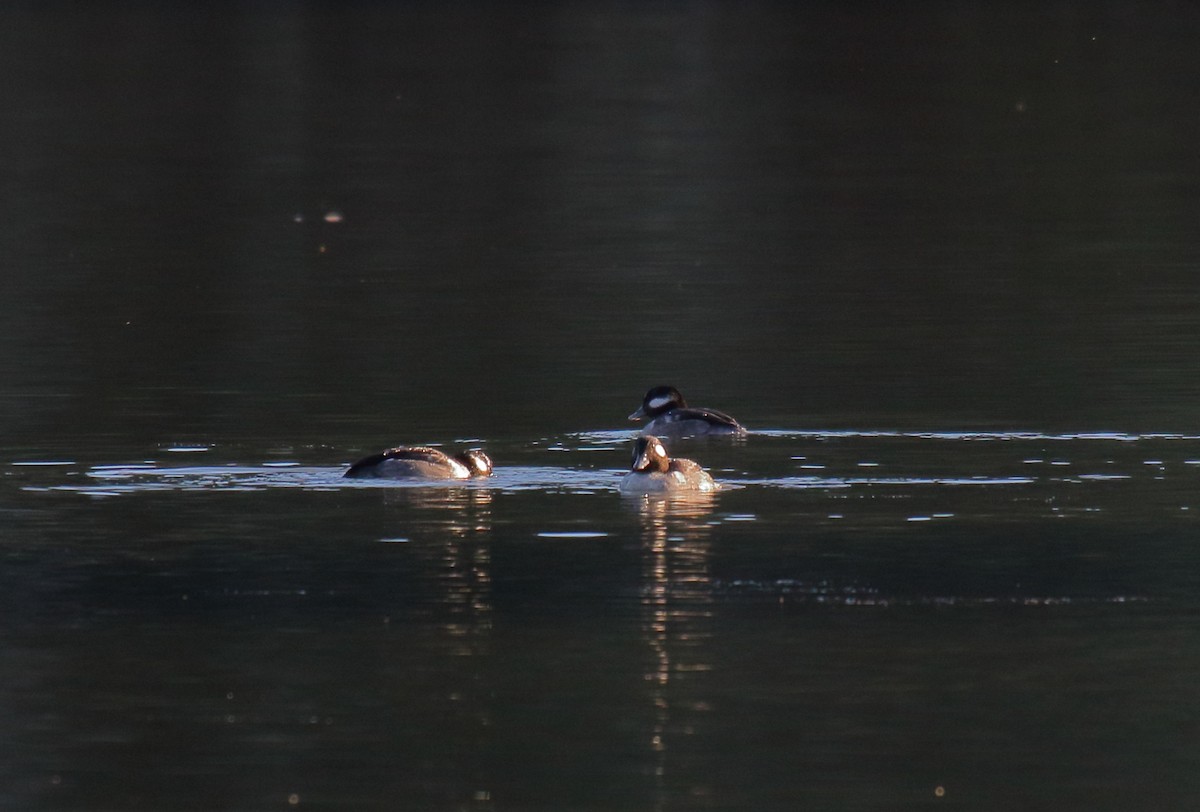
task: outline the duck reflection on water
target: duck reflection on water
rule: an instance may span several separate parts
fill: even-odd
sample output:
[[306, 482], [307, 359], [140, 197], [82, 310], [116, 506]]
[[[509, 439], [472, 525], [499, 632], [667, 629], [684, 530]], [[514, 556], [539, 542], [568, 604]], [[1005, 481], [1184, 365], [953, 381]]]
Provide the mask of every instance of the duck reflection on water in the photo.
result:
[[623, 497], [624, 504], [637, 512], [640, 524], [643, 571], [641, 595], [642, 635], [650, 654], [643, 678], [648, 685], [652, 712], [648, 744], [656, 759], [655, 776], [660, 793], [667, 793], [671, 741], [693, 734], [712, 707], [704, 675], [713, 669], [710, 652], [713, 584], [710, 572], [712, 515], [716, 498], [712, 491], [686, 491]]
[[425, 604], [429, 612], [441, 618], [440, 628], [446, 634], [441, 643], [449, 653], [457, 656], [486, 654], [488, 650], [492, 621], [492, 568], [493, 492], [487, 488], [452, 486], [448, 487], [392, 488], [383, 490], [385, 503], [396, 508], [396, 537], [403, 540], [404, 553], [418, 565], [417, 589], [409, 597]]
[[491, 530], [491, 508], [495, 497], [492, 488], [462, 484], [438, 483], [427, 487], [387, 487], [381, 489], [384, 503], [409, 506], [423, 510], [436, 511], [436, 518], [431, 525], [439, 530], [449, 530], [459, 535], [471, 530], [482, 531]]

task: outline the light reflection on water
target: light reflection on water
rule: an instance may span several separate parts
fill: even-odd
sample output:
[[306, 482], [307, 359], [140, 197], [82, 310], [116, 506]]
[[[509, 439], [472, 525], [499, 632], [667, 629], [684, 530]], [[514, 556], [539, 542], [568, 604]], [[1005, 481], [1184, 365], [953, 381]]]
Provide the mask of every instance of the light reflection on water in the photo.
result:
[[[972, 809], [1193, 809], [1200, 794], [1196, 748], [1200, 354], [1195, 126], [1177, 102], [1192, 96], [1197, 15], [1073, 1], [1017, 14], [1006, 4], [605, 4], [350, 4], [154, 7], [150, 4], [73, 4], [59, 14], [8, 3], [0, 11], [7, 157], [4, 292], [0, 299], [0, 645], [0, 807], [18, 809], [696, 809], [905, 809], [941, 802]], [[703, 504], [625, 502], [616, 491], [633, 431], [622, 419], [649, 385], [669, 382], [747, 422], [748, 437], [671, 447], [709, 469], [724, 488]], [[502, 468], [488, 483], [345, 482], [344, 463], [389, 443], [452, 439], [487, 445]]]
[[[853, 524], [858, 519], [891, 517], [902, 522], [939, 522], [1006, 515], [1138, 514], [1153, 506], [1184, 514], [1192, 510], [1200, 468], [1196, 460], [1200, 437], [1183, 433], [1171, 434], [911, 431], [806, 431], [778, 429], [757, 432], [736, 441], [687, 440], [671, 443], [672, 453], [697, 460], [711, 471], [720, 486], [719, 498], [731, 498], [738, 490], [809, 492], [808, 502], [793, 502], [791, 507], [828, 503], [821, 516]], [[629, 432], [584, 432], [524, 443], [475, 443], [487, 446], [496, 462], [495, 475], [483, 481], [344, 480], [342, 466], [314, 465], [302, 458], [271, 460], [252, 466], [231, 461], [203, 466], [175, 466], [169, 458], [128, 463], [100, 463], [84, 467], [65, 460], [16, 460], [11, 463], [10, 480], [28, 492], [72, 492], [98, 499], [169, 491], [242, 493], [269, 490], [332, 492], [379, 490], [387, 497], [456, 505], [457, 493], [553, 493], [603, 496], [616, 490], [623, 473]], [[204, 444], [207, 454], [221, 455], [221, 448]], [[562, 528], [545, 527], [543, 533], [562, 532]]]
[[[417, 546], [418, 551], [426, 550], [434, 555], [428, 567], [435, 572], [441, 595], [440, 601], [449, 616], [442, 624], [443, 632], [455, 643], [449, 653], [458, 656], [480, 656], [488, 654], [492, 618], [490, 534], [492, 530], [492, 493], [481, 489], [453, 489], [442, 505], [453, 517], [440, 525], [443, 530], [434, 544]], [[402, 497], [425, 507], [438, 508], [429, 492], [405, 492]]]
[[[557, 508], [531, 530], [531, 536], [546, 543], [591, 543], [620, 538], [620, 529], [601, 517], [611, 504], [636, 505], [645, 545], [667, 557], [675, 538], [698, 543], [717, 525], [745, 525], [744, 534], [786, 538], [802, 529], [846, 537], [883, 532], [958, 534], [968, 538], [984, 524], [990, 531], [1051, 519], [1135, 528], [1143, 521], [1185, 523], [1200, 518], [1195, 506], [1200, 487], [1196, 437], [1185, 434], [892, 431], [811, 431], [767, 430], [732, 443], [706, 440], [673, 442], [672, 451], [698, 460], [712, 471], [721, 489], [706, 500], [630, 501], [616, 494], [624, 461], [628, 432], [589, 432], [522, 443], [486, 443], [498, 463], [494, 477], [479, 481], [427, 482], [343, 479], [343, 467], [309, 465], [304, 459], [273, 460], [257, 465], [173, 466], [168, 459], [84, 467], [53, 460], [14, 462], [9, 479], [30, 494], [78, 494], [97, 500], [172, 493], [249, 494], [263, 492], [312, 493], [314, 500], [349, 494], [379, 494], [379, 505], [413, 513], [403, 526], [380, 528], [375, 539], [427, 551], [431, 537], [465, 547], [442, 551], [451, 563], [443, 571], [460, 586], [468, 573], [486, 574], [488, 558], [463, 539], [476, 538], [486, 545], [495, 534], [495, 512], [505, 514], [513, 496], [572, 497], [578, 514], [562, 517]], [[994, 584], [982, 590], [944, 583], [911, 589], [886, 585], [889, 579], [822, 580], [767, 570], [706, 585], [723, 600], [868, 606], [923, 605], [1040, 605], [1150, 599], [1154, 594], [1121, 585], [1098, 589], [1097, 584], [1035, 587]], [[221, 455], [219, 447], [202, 443], [206, 454]], [[464, 592], [462, 607], [476, 600]]]
[[[673, 497], [623, 497], [623, 506], [638, 513], [643, 564], [641, 600], [643, 637], [651, 653], [644, 679], [648, 683], [653, 722], [649, 732], [648, 748], [655, 758], [654, 775], [659, 796], [664, 794], [663, 783], [671, 764], [672, 743], [702, 731], [704, 712], [711, 703], [705, 699], [704, 674], [712, 669], [710, 648], [713, 593], [709, 563], [712, 540], [710, 517], [717, 499], [712, 492]], [[708, 796], [712, 788], [701, 784], [690, 789], [694, 797]]]
[[[993, 646], [990, 634], [1031, 624], [1061, 640], [1052, 653], [1074, 670], [1092, 642], [1070, 625], [1082, 613], [1112, 625], [1134, 612], [1163, 612], [1188, 591], [1187, 568], [1146, 567], [1174, 556], [1139, 528], [1149, 520], [1179, 536], [1192, 533], [1190, 512], [1164, 509], [1195, 491], [1197, 443], [1185, 438], [949, 442], [941, 436], [819, 435], [780, 431], [739, 443], [679, 443], [676, 451], [710, 467], [725, 487], [715, 493], [670, 498], [626, 497], [617, 492], [626, 448], [586, 452], [592, 441], [567, 437], [532, 443], [487, 443], [501, 466], [487, 482], [422, 483], [344, 480], [343, 468], [300, 457], [247, 465], [225, 460], [219, 446], [205, 453], [213, 465], [174, 466], [172, 457], [129, 464], [10, 466], [6, 478], [30, 505], [47, 507], [56, 544], [28, 548], [28, 562], [62, 549], [23, 586], [42, 596], [31, 636], [62, 623], [137, 664], [201, 625], [219, 671], [212, 692], [190, 670], [213, 667], [204, 656], [131, 689], [119, 673], [100, 680], [114, 711], [93, 724], [93, 677], [71, 701], [79, 710], [42, 726], [86, 754], [98, 736], [135, 746], [154, 707], [173, 707], [179, 728], [218, 717], [214, 750], [241, 752], [269, 765], [280, 747], [305, 766], [350, 748], [363, 770], [399, 793], [442, 792], [477, 809], [511, 804], [550, 764], [587, 786], [588, 765], [630, 763], [648, 808], [710, 804], [745, 791], [727, 759], [730, 741], [748, 731], [777, 729], [796, 756], [771, 777], [775, 749], [752, 746], [753, 780], [819, 785], [828, 755], [916, 730], [917, 718], [895, 727], [888, 708], [911, 708], [924, 663], [982, 683], [1025, 662], [1021, 644]], [[62, 694], [57, 673], [88, 669], [67, 646], [52, 665], [28, 669], [36, 706]], [[1033, 724], [980, 710], [973, 695], [945, 701], [998, 736], [1020, 739]], [[88, 786], [68, 767], [44, 765], [42, 733], [11, 734], [29, 769], [63, 771], [69, 784]], [[321, 778], [298, 779], [290, 766], [285, 787], [303, 799], [320, 797]], [[948, 736], [967, 737], [966, 729], [946, 719], [933, 723]], [[162, 760], [196, 762], [197, 755], [179, 747]], [[237, 696], [213, 713], [208, 694]], [[220, 772], [223, 759], [193, 769]], [[16, 723], [28, 714], [0, 707]], [[1005, 706], [1013, 691], [992, 691]], [[24, 606], [19, 588], [5, 598]]]

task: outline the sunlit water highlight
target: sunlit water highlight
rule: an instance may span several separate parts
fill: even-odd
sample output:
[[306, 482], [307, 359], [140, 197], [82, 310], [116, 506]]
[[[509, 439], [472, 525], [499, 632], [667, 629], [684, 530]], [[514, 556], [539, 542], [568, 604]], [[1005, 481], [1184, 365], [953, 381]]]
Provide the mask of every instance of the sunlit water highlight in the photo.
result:
[[[708, 697], [743, 690], [735, 666], [762, 627], [757, 656], [768, 680], [782, 640], [799, 627], [808, 636], [793, 664], [836, 651], [848, 670], [829, 682], [840, 690], [879, 666], [852, 664], [873, 648], [904, 645], [903, 634], [925, 634], [932, 649], [945, 645], [925, 624], [1033, 624], [1067, 628], [1061, 650], [1071, 650], [1075, 617], [1123, 618], [1130, 612], [1169, 611], [1191, 592], [1186, 553], [1155, 551], [1157, 557], [1182, 556], [1183, 566], [1144, 576], [1147, 538], [1193, 535], [1200, 489], [1200, 434], [1165, 433], [997, 431], [755, 430], [745, 437], [668, 441], [670, 453], [700, 462], [721, 485], [716, 493], [667, 498], [624, 497], [618, 493], [634, 432], [623, 428], [504, 442], [461, 436], [446, 447], [485, 447], [497, 466], [486, 481], [346, 480], [346, 464], [373, 449], [312, 446], [253, 452], [213, 442], [166, 442], [121, 461], [79, 461], [66, 455], [10, 460], [3, 476], [34, 504], [48, 505], [68, 537], [66, 563], [51, 561], [43, 583], [105, 562], [96, 579], [105, 613], [67, 592], [40, 609], [103, 624], [106, 613], [143, 617], [149, 592], [154, 618], [184, 611], [212, 611], [254, 630], [269, 616], [290, 635], [315, 635], [348, 615], [365, 627], [436, 640], [392, 669], [443, 669], [457, 681], [445, 702], [488, 717], [505, 712], [506, 703], [473, 690], [479, 666], [447, 667], [446, 662], [495, 664], [520, 648], [496, 633], [496, 616], [510, 627], [514, 612], [556, 616], [568, 605], [634, 626], [641, 653], [633, 655], [650, 711], [642, 734], [649, 771], [667, 776], [671, 760], [721, 707]], [[120, 537], [74, 545], [71, 513], [100, 514]], [[879, 643], [843, 642], [821, 630], [826, 623], [879, 632]], [[602, 656], [589, 651], [568, 672], [593, 675]], [[113, 520], [111, 512], [139, 517], [152, 530], [126, 537], [127, 519]], [[569, 651], [580, 631], [576, 620], [549, 647]], [[993, 650], [968, 627], [955, 645]], [[224, 712], [224, 726], [256, 728], [247, 716]], [[338, 728], [335, 712], [305, 714], [324, 728]], [[155, 574], [113, 589], [127, 569]], [[366, 604], [366, 622], [353, 609]]]
[[[999, 526], [1048, 518], [1133, 523], [1154, 519], [1190, 520], [1200, 491], [1199, 436], [1181, 433], [912, 431], [772, 429], [731, 440], [674, 440], [670, 453], [694, 459], [710, 470], [720, 487], [714, 499], [688, 508], [707, 523], [742, 524], [775, 534], [796, 532], [798, 528], [836, 528], [841, 535], [875, 531], [882, 528]], [[571, 496], [587, 500], [572, 503], [581, 520], [557, 526], [552, 521], [534, 531], [540, 539], [604, 539], [615, 531], [586, 516], [635, 500], [616, 498], [633, 431], [609, 430], [490, 444], [486, 438], [460, 438], [453, 446], [485, 446], [497, 464], [494, 476], [482, 481], [345, 480], [345, 465], [359, 454], [316, 449], [306, 454], [247, 464], [228, 459], [231, 451], [213, 443], [173, 444], [160, 449], [155, 459], [84, 466], [61, 460], [13, 460], [9, 475], [25, 492], [77, 494], [97, 501], [169, 492], [240, 494], [271, 491], [334, 494], [373, 492], [410, 494], [426, 505], [440, 502], [453, 511], [466, 494], [476, 500], [540, 494]], [[213, 464], [181, 466], [172, 463], [182, 447], [211, 460]], [[312, 464], [318, 456], [340, 458], [336, 464]]]
[[[490, 532], [507, 500], [538, 496], [570, 498], [574, 516], [567, 518], [558, 507], [543, 520], [531, 519], [526, 537], [547, 544], [602, 544], [621, 536], [620, 515], [638, 514], [650, 536], [665, 545], [693, 544], [719, 528], [741, 527], [754, 536], [803, 538], [815, 531], [843, 536], [943, 528], [969, 536], [979, 528], [1049, 519], [1085, 521], [1102, 514], [1111, 522], [1200, 516], [1191, 506], [1200, 490], [1200, 436], [1180, 433], [819, 430], [757, 430], [742, 439], [672, 441], [671, 454], [695, 459], [712, 472], [721, 487], [716, 494], [663, 500], [621, 497], [618, 488], [633, 433], [625, 429], [585, 432], [522, 442], [489, 443], [486, 438], [460, 438], [451, 445], [486, 447], [496, 463], [495, 475], [485, 480], [445, 481], [346, 479], [342, 473], [358, 452], [337, 454], [337, 464], [313, 464], [312, 454], [246, 464], [226, 459], [230, 451], [210, 442], [161, 446], [161, 458], [83, 466], [67, 460], [13, 460], [9, 474], [29, 494], [73, 494], [99, 501], [153, 494], [242, 494], [271, 491], [314, 494], [392, 494], [416, 510], [437, 509], [433, 519], [416, 516], [397, 531], [379, 533], [379, 544], [419, 546], [428, 534]], [[1026, 589], [897, 589], [855, 579], [807, 580], [768, 574], [706, 581], [704, 599], [782, 605], [819, 605], [882, 609], [906, 606], [974, 607], [1025, 606], [1047, 607], [1148, 601], [1155, 596], [1121, 589], [1048, 592]], [[180, 454], [205, 455], [213, 464], [178, 466], [172, 461]]]
[[[1194, 432], [1199, 381], [1195, 123], [1178, 102], [1192, 96], [1196, 14], [1070, 2], [1024, 9], [998, 4], [490, 4], [374, 3], [174, 4], [5, 4], [7, 231], [0, 342], [0, 616], [0, 809], [679, 810], [1092, 809], [1197, 809], [1199, 447]], [[670, 444], [711, 471], [723, 488], [707, 499], [624, 499], [614, 488], [628, 462], [629, 414], [648, 385], [670, 382], [751, 426], [744, 440]], [[501, 469], [488, 483], [345, 482], [348, 462], [397, 442], [486, 445]]]
[[[1200, 435], [1176, 433], [977, 431], [793, 430], [768, 428], [734, 440], [684, 440], [672, 442], [673, 454], [693, 458], [710, 469], [724, 491], [745, 487], [787, 490], [825, 490], [876, 488], [909, 489], [1006, 488], [1063, 483], [1102, 485], [1195, 472]], [[489, 447], [497, 466], [491, 479], [470, 481], [344, 480], [345, 465], [313, 465], [298, 459], [271, 460], [255, 464], [231, 462], [200, 466], [177, 466], [164, 459], [127, 463], [95, 464], [82, 469], [71, 460], [11, 460], [12, 469], [66, 471], [66, 477], [30, 476], [24, 489], [64, 491], [99, 497], [154, 491], [297, 489], [313, 491], [382, 488], [485, 488], [504, 493], [524, 491], [609, 492], [617, 489], [632, 432], [626, 430], [603, 430]], [[215, 443], [164, 447], [163, 453], [222, 453]], [[1011, 453], [978, 455], [970, 450], [980, 444], [1014, 449]], [[463, 438], [456, 444], [488, 447], [485, 438]], [[941, 444], [960, 443], [963, 452], [947, 454]], [[1027, 450], [1054, 447], [1054, 456]], [[798, 444], [807, 447], [804, 454], [791, 453]], [[754, 469], [757, 461], [771, 473]]]

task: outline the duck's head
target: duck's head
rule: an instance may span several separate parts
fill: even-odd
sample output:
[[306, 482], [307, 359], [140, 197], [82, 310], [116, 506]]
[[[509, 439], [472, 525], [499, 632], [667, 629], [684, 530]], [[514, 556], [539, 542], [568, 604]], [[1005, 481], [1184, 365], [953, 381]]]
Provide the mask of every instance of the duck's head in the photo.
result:
[[664, 385], [651, 388], [644, 397], [642, 405], [636, 411], [629, 415], [629, 420], [639, 420], [643, 418], [651, 418], [676, 408], [683, 408], [687, 406], [682, 395], [675, 387]]
[[665, 447], [659, 438], [647, 435], [638, 437], [635, 442], [633, 450], [631, 471], [639, 473], [666, 472], [670, 471], [670, 460]]
[[471, 477], [487, 477], [491, 475], [493, 470], [493, 464], [489, 457], [481, 450], [474, 449], [457, 454], [455, 458], [469, 469]]

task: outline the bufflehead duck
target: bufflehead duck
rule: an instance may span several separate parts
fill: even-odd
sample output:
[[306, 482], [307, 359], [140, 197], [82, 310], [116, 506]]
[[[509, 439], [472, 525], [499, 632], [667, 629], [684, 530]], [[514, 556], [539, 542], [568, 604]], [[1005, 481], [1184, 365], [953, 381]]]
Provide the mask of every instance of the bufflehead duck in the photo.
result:
[[746, 430], [732, 417], [722, 412], [704, 408], [689, 408], [680, 392], [672, 386], [656, 386], [646, 393], [642, 406], [630, 415], [628, 419], [636, 421], [645, 418], [651, 418], [643, 430], [644, 435], [667, 435], [677, 437], [716, 434], [745, 434]]
[[345, 473], [344, 477], [365, 478], [467, 479], [473, 477], [489, 477], [492, 472], [492, 461], [480, 450], [470, 450], [450, 456], [438, 449], [427, 447], [397, 447], [364, 458], [354, 463]]
[[660, 438], [643, 434], [637, 438], [634, 445], [631, 471], [625, 475], [620, 484], [620, 490], [627, 494], [654, 494], [680, 492], [712, 492], [718, 487], [709, 474], [693, 461], [686, 459], [670, 459]]

